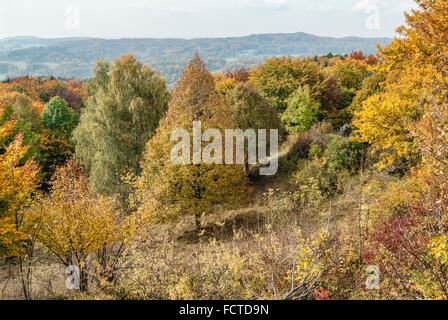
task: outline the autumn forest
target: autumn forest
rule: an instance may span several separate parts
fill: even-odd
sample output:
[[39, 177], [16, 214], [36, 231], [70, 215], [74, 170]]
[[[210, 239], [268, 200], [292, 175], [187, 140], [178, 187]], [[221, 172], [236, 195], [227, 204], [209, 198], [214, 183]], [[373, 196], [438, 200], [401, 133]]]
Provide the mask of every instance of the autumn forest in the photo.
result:
[[[448, 292], [448, 2], [443, 0], [415, 0], [419, 8], [406, 13], [406, 22], [389, 45], [378, 47], [378, 54], [365, 53], [360, 48], [349, 54], [331, 53], [306, 57], [272, 56], [251, 67], [211, 73], [200, 52], [193, 52], [173, 90], [161, 74], [129, 53], [113, 60], [97, 59], [90, 79], [65, 80], [46, 76], [11, 77], [0, 82], [0, 300], [281, 300], [447, 300]], [[278, 169], [274, 175], [261, 175], [262, 164], [251, 161], [251, 146], [245, 147], [242, 163], [179, 163], [171, 161], [177, 140], [172, 138], [174, 128], [190, 133], [199, 121], [203, 135], [198, 147], [207, 147], [206, 131], [234, 129], [278, 132]], [[221, 143], [215, 143], [214, 155], [224, 153]], [[273, 140], [268, 140], [267, 150], [274, 150]]]

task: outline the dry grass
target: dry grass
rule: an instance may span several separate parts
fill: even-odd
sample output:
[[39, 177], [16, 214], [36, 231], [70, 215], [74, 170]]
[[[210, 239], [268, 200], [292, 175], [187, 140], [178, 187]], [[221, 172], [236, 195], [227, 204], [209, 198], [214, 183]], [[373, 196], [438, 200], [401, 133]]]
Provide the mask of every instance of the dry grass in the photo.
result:
[[[369, 179], [368, 175], [347, 177], [338, 195], [331, 199], [325, 199], [319, 208], [311, 206], [299, 206], [294, 202], [292, 186], [286, 173], [280, 173], [274, 176], [257, 176], [256, 169], [251, 172], [254, 192], [246, 205], [228, 210], [218, 206], [213, 214], [203, 217], [203, 231], [201, 235], [197, 234], [193, 217], [183, 217], [177, 223], [161, 225], [148, 226], [146, 239], [137, 243], [129, 255], [125, 257], [119, 283], [115, 288], [99, 291], [94, 286], [88, 295], [73, 294], [65, 289], [65, 269], [47, 254], [41, 256], [41, 261], [36, 262], [33, 272], [33, 298], [38, 299], [52, 299], [65, 298], [88, 299], [142, 298], [146, 299], [189, 298], [235, 299], [250, 298], [276, 298], [266, 279], [270, 277], [273, 267], [281, 261], [283, 256], [296, 245], [296, 226], [300, 229], [303, 237], [311, 241], [322, 227], [323, 223], [329, 223], [329, 231], [336, 238], [356, 240], [357, 230], [357, 211], [359, 207], [361, 182]], [[11, 266], [0, 270], [0, 299], [20, 299], [20, 285], [15, 267]], [[287, 157], [301, 137], [294, 136], [284, 143], [280, 153], [282, 157]], [[248, 281], [244, 286], [254, 286], [253, 290], [246, 291], [239, 281]], [[227, 280], [219, 280], [219, 273], [226, 274]], [[289, 265], [284, 265], [283, 278], [288, 272]], [[208, 284], [201, 287], [194, 281], [201, 281]], [[142, 286], [154, 287], [139, 291]], [[251, 264], [252, 272], [248, 269], [247, 263]], [[226, 271], [229, 268], [233, 271], [227, 275]], [[223, 288], [212, 289], [215, 285]], [[203, 279], [206, 275], [212, 280]], [[280, 287], [283, 280], [278, 283]]]

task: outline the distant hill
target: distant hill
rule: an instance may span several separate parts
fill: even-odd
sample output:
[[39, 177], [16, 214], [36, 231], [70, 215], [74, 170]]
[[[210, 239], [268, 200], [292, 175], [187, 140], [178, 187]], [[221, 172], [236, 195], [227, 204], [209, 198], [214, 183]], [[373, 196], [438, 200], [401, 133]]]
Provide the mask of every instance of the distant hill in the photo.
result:
[[52, 44], [64, 41], [72, 41], [85, 40], [90, 39], [85, 37], [81, 38], [82, 37], [74, 38], [42, 38], [26, 36], [20, 36], [16, 37], [12, 37], [0, 39], [0, 52], [6, 52], [14, 50], [22, 49], [26, 48], [46, 46]]
[[204, 58], [212, 72], [233, 70], [241, 67], [249, 68], [261, 62], [267, 57], [287, 55], [296, 56], [310, 56], [327, 54], [331, 52], [335, 54], [348, 54], [355, 50], [361, 50], [366, 54], [376, 53], [376, 45], [384, 46], [390, 43], [392, 39], [388, 38], [365, 38], [351, 37], [341, 38], [321, 37], [303, 33], [293, 33], [289, 34], [265, 34], [226, 38], [201, 38], [188, 40], [182, 39], [120, 39], [112, 40], [89, 38], [69, 38], [49, 39], [30, 37], [14, 37], [0, 40], [0, 78], [28, 75], [39, 76], [52, 75], [65, 78], [89, 78], [96, 59], [112, 60], [122, 54], [133, 53], [137, 59], [151, 66], [162, 74], [170, 85], [174, 84], [180, 76], [182, 70], [196, 50]]

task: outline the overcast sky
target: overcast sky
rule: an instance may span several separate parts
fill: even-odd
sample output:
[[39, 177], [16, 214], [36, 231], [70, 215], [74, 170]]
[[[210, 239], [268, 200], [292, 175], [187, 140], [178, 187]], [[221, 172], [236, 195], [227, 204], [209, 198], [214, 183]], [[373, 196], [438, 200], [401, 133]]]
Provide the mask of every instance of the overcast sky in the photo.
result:
[[403, 11], [408, 11], [415, 6], [413, 0], [0, 0], [0, 38], [21, 35], [48, 37], [84, 36], [110, 38], [135, 37], [154, 37], [158, 38], [175, 37], [187, 38], [204, 37], [219, 37], [238, 36], [261, 33], [281, 33], [304, 32], [326, 36], [393, 36], [396, 28], [404, 23]]

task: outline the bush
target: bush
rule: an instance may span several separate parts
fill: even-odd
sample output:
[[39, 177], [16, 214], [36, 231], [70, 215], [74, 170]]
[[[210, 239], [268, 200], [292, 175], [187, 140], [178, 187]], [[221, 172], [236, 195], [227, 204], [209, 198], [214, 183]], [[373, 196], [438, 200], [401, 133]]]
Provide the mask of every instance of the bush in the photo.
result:
[[328, 122], [320, 122], [322, 123], [315, 124], [307, 133], [308, 138], [311, 142], [311, 143], [316, 145], [318, 146], [323, 150], [327, 147], [328, 143], [328, 140], [327, 135], [333, 132], [333, 126]]
[[316, 155], [316, 150], [325, 150], [327, 146], [328, 142], [327, 135], [333, 131], [333, 128], [331, 124], [327, 122], [322, 122], [317, 124], [316, 124], [307, 132], [299, 137], [292, 147], [290, 151], [286, 157], [280, 159], [280, 168], [281, 172], [289, 175], [296, 171], [299, 161], [305, 159], [311, 158]]
[[308, 154], [309, 158], [313, 159], [315, 158], [319, 158], [323, 155], [323, 151], [321, 147], [317, 144], [312, 144], [311, 146]]
[[292, 183], [295, 185], [296, 192], [294, 193], [295, 199], [301, 206], [308, 205], [318, 207], [325, 202], [325, 197], [331, 196], [336, 192], [338, 176], [334, 172], [328, 169], [325, 159], [317, 159], [317, 158], [311, 161], [302, 161], [302, 165], [300, 170], [294, 174]]
[[[118, 288], [119, 298], [136, 299], [185, 299], [189, 300], [216, 299], [220, 300], [273, 299], [313, 299], [317, 289], [330, 286], [331, 275], [339, 270], [339, 261], [336, 257], [337, 242], [332, 239], [327, 231], [322, 229], [311, 240], [304, 237], [302, 231], [290, 225], [280, 232], [276, 232], [268, 225], [265, 232], [255, 234], [253, 238], [243, 241], [237, 233], [231, 243], [214, 241], [198, 243], [195, 249], [188, 253], [175, 249], [174, 244], [171, 240], [163, 240], [161, 243], [134, 254], [133, 266], [125, 271]], [[291, 279], [293, 275], [295, 289], [291, 290]]]
[[365, 145], [361, 143], [349, 140], [350, 139], [339, 136], [332, 136], [330, 140], [325, 154], [328, 159], [329, 166], [333, 169], [337, 171], [341, 171], [346, 170], [353, 173], [359, 170], [363, 161], [365, 161], [366, 155], [367, 154]]

